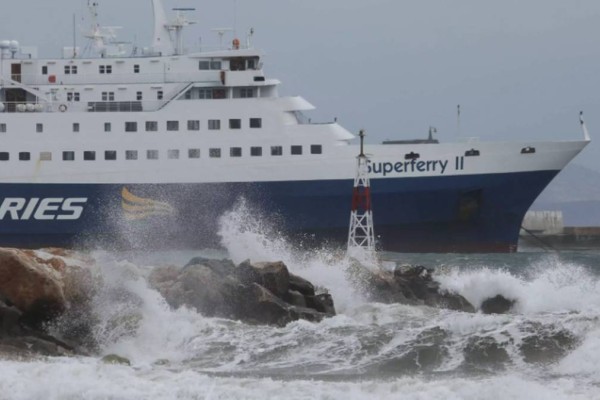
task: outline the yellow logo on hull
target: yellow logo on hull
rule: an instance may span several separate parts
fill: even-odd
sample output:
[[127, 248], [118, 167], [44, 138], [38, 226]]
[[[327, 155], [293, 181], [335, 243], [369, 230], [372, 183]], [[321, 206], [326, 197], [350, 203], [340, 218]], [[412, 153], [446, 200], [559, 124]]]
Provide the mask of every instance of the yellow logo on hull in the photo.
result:
[[149, 199], [142, 198], [134, 195], [126, 188], [122, 188], [122, 207], [125, 214], [125, 218], [128, 220], [140, 220], [158, 216], [165, 216], [174, 214], [175, 210], [170, 204]]

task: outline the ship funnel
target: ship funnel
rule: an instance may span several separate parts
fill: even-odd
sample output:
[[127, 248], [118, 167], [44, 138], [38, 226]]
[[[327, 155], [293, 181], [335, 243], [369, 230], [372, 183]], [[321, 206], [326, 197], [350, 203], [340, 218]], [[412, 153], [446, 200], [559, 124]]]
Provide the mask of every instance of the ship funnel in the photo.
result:
[[175, 54], [175, 49], [169, 32], [168, 23], [162, 2], [162, 0], [152, 0], [154, 19], [154, 27], [153, 48], [154, 52], [161, 53], [161, 55], [171, 55]]

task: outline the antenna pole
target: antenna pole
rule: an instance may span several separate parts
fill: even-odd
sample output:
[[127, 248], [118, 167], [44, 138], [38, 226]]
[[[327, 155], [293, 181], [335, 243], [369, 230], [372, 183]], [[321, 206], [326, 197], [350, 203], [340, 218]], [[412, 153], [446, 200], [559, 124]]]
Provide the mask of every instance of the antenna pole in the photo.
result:
[[234, 38], [237, 38], [237, 0], [234, 0], [234, 34]]
[[457, 129], [458, 137], [461, 137], [461, 107], [460, 105], [461, 104], [457, 105]]
[[76, 15], [77, 14], [73, 13], [73, 57], [74, 59], [77, 57], [76, 44]]

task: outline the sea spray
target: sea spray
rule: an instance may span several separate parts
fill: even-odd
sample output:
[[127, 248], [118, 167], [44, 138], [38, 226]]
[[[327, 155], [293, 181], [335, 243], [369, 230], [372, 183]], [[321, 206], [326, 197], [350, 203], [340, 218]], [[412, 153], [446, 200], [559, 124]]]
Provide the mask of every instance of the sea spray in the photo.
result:
[[345, 257], [342, 251], [323, 248], [309, 251], [288, 242], [273, 226], [273, 222], [251, 208], [246, 201], [241, 200], [232, 210], [223, 215], [220, 221], [219, 233], [222, 245], [226, 248], [229, 256], [234, 262], [239, 263], [247, 259], [254, 261], [283, 261], [292, 273], [299, 274], [318, 285], [328, 289], [334, 298], [336, 306], [342, 312], [350, 307], [362, 304], [366, 301], [360, 287], [356, 287], [355, 263]]
[[499, 295], [516, 301], [514, 311], [523, 314], [533, 314], [547, 312], [572, 312], [589, 310], [593, 312], [600, 309], [600, 279], [583, 266], [572, 263], [563, 263], [553, 257], [548, 257], [521, 271], [484, 267], [470, 267], [466, 268], [454, 267], [443, 273], [437, 274], [436, 278], [442, 285], [443, 289], [459, 293], [477, 307], [487, 298]]

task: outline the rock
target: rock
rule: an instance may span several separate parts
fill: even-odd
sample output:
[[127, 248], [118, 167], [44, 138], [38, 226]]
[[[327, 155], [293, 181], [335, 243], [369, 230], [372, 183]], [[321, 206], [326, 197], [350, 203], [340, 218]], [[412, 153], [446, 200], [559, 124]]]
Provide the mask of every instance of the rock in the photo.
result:
[[293, 290], [289, 290], [284, 300], [288, 303], [295, 306], [300, 307], [306, 308], [307, 306], [307, 302], [305, 296], [301, 293], [297, 291]]
[[468, 342], [464, 350], [464, 357], [466, 366], [470, 369], [478, 369], [482, 367], [487, 368], [499, 368], [510, 361], [510, 357], [506, 349], [499, 344], [493, 337], [471, 337]]
[[525, 362], [530, 363], [539, 363], [546, 364], [558, 361], [570, 351], [575, 348], [578, 343], [576, 336], [568, 330], [559, 328], [553, 325], [549, 325], [545, 326], [540, 323], [532, 322], [523, 327], [523, 333], [526, 335], [522, 340], [519, 346], [520, 353], [521, 353]]
[[259, 277], [260, 282], [257, 282], [270, 291], [275, 295], [280, 298], [285, 296], [289, 289], [290, 275], [287, 268], [283, 262], [277, 262], [273, 263], [255, 263], [253, 266]]
[[289, 289], [292, 291], [296, 291], [306, 296], [315, 296], [315, 288], [313, 284], [307, 280], [291, 273], [289, 275]]
[[327, 315], [328, 316], [335, 316], [336, 314], [332, 296], [329, 294], [321, 294], [314, 296], [306, 296], [305, 299], [307, 303], [307, 306]]
[[21, 328], [19, 322], [22, 314], [17, 308], [13, 306], [9, 306], [0, 300], [0, 337], [3, 337], [17, 335], [21, 333]]
[[121, 365], [131, 366], [131, 364], [130, 360], [124, 357], [114, 354], [110, 354], [105, 356], [101, 359], [102, 362], [106, 364]]
[[485, 314], [504, 314], [510, 311], [516, 302], [517, 301], [507, 299], [500, 295], [494, 296], [496, 297], [486, 299], [481, 305], [480, 310]]
[[67, 307], [67, 301], [64, 294], [64, 287], [61, 274], [51, 264], [38, 262], [36, 258], [26, 252], [13, 249], [0, 249], [0, 293], [23, 313], [23, 320], [33, 326], [39, 327], [62, 313]]
[[67, 347], [61, 345], [55, 341], [50, 341], [33, 335], [28, 335], [24, 336], [18, 336], [3, 338], [0, 341], [0, 356], [12, 356], [20, 358], [25, 357], [34, 357], [38, 356], [55, 357], [70, 357], [78, 354]]
[[182, 269], [171, 267], [156, 268], [150, 275], [149, 283], [161, 293], [169, 305], [175, 309], [183, 306], [192, 307], [204, 315], [212, 317], [230, 318], [252, 323], [282, 325], [300, 319], [319, 321], [326, 317], [335, 315], [335, 309], [332, 298], [328, 294], [315, 296], [314, 286], [309, 282], [290, 273], [283, 262], [268, 263], [253, 263], [246, 261], [236, 267], [228, 260], [217, 261], [195, 258]]
[[442, 291], [438, 282], [433, 279], [433, 270], [420, 266], [401, 266], [392, 271], [367, 272], [364, 267], [361, 273], [360, 281], [371, 300], [386, 303], [398, 303], [412, 305], [424, 305], [466, 312], [475, 312], [475, 308], [461, 295]]

